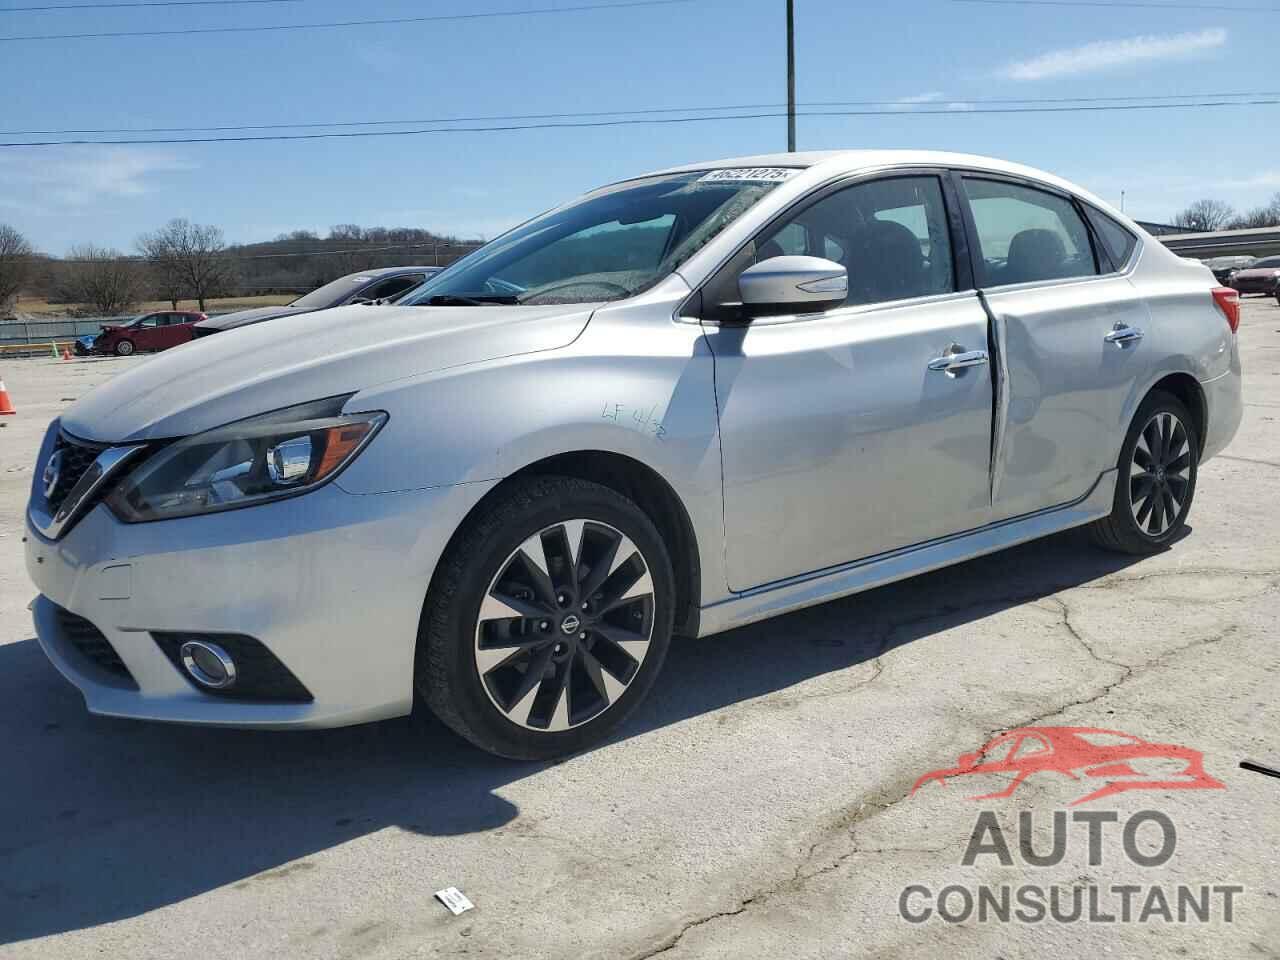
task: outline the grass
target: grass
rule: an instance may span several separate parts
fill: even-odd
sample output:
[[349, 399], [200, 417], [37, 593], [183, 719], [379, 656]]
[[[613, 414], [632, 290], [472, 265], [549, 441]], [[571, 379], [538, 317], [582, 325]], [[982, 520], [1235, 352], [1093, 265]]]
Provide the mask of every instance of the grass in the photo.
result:
[[[206, 301], [205, 313], [222, 313], [259, 307], [282, 305], [296, 299], [296, 295], [284, 294], [213, 299]], [[35, 318], [50, 319], [60, 317], [68, 317], [79, 311], [79, 305], [58, 303], [51, 304], [42, 299], [22, 297], [17, 302], [16, 313], [20, 316], [27, 315]], [[170, 301], [146, 301], [139, 304], [133, 312], [140, 313], [173, 309]], [[178, 310], [199, 310], [198, 302], [191, 300], [185, 300], [178, 303]]]

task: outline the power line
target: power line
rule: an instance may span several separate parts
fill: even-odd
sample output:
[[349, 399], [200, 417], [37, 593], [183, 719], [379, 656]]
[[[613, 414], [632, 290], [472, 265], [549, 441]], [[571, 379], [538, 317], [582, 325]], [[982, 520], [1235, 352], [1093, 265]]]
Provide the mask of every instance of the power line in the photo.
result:
[[[397, 244], [375, 247], [322, 251], [310, 251], [261, 254], [236, 254], [227, 251], [216, 255], [223, 260], [247, 261], [289, 258], [375, 254], [414, 249], [437, 249], [447, 256], [449, 251], [472, 250], [484, 244], [482, 240], [435, 242], [428, 241]], [[78, 258], [55, 258], [59, 263], [70, 264], [98, 263], [103, 261]], [[117, 258], [139, 263], [160, 262], [157, 258], [127, 255]], [[262, 242], [245, 245], [236, 245], [225, 249], [228, 251], [246, 246], [260, 246]]]
[[497, 11], [412, 17], [273, 25], [191, 28], [160, 30], [59, 34], [27, 35], [0, 37], [0, 42], [102, 39], [208, 34], [223, 34], [261, 32], [273, 32], [308, 29], [325, 29], [383, 25], [397, 25], [557, 14], [642, 7], [664, 6], [697, 2], [697, 0], [624, 0], [624, 2], [583, 4], [574, 6], [533, 8], [515, 11]]
[[1224, 4], [1143, 2], [1143, 0], [951, 0], [957, 3], [977, 3], [1004, 6], [1049, 6], [1113, 8], [1118, 7], [1156, 9], [1171, 11], [1185, 10], [1189, 11], [1204, 10], [1239, 12], [1280, 12], [1280, 7], [1272, 6], [1268, 7], [1228, 5]]
[[[310, 121], [201, 126], [19, 130], [0, 130], [0, 136], [48, 136], [251, 131], [262, 130], [414, 125], [477, 122], [578, 119], [604, 117], [619, 117], [724, 111], [785, 109], [785, 103], [742, 104], [528, 114], [346, 121]], [[898, 109], [882, 111], [887, 114], [906, 114], [922, 112], [932, 102], [956, 102], [964, 104], [1004, 104], [1009, 105], [1119, 103], [1135, 101], [1169, 102], [1183, 100], [1280, 97], [1280, 92], [1249, 91], [1143, 96], [1032, 98], [941, 98], [937, 101], [910, 102], [901, 100], [810, 101], [797, 105], [801, 107], [894, 107]], [[961, 112], [956, 108], [949, 108], [946, 112]]]
[[189, 7], [272, 4], [306, 2], [306, 0], [140, 0], [130, 2], [80, 3], [0, 8], [0, 13], [72, 11], [101, 10], [127, 8], [169, 7]]
[[[179, 138], [144, 138], [93, 140], [60, 140], [0, 142], [0, 148], [97, 145], [167, 145], [233, 142], [300, 141], [308, 140], [414, 136], [435, 134], [506, 132], [552, 129], [573, 129], [676, 124], [739, 120], [773, 119], [787, 116], [785, 112], [761, 112], [677, 117], [654, 117], [568, 122], [516, 124], [478, 127], [441, 127], [405, 130], [349, 131], [313, 133]], [[1280, 104], [1280, 98], [1225, 100], [1186, 103], [1164, 103], [1002, 108], [953, 108], [937, 110], [884, 110], [806, 111], [798, 116], [817, 118], [891, 116], [897, 118], [941, 115], [960, 117], [985, 114], [1086, 113], [1120, 111], [1196, 109]]]

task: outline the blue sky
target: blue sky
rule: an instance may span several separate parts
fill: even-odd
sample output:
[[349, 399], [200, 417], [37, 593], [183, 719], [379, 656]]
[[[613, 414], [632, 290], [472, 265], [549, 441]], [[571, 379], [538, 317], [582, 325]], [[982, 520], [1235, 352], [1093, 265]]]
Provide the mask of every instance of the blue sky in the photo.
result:
[[[170, 126], [470, 116], [770, 103], [784, 100], [783, 0], [696, 0], [678, 5], [425, 24], [228, 35], [0, 43], [4, 74], [0, 129]], [[298, 227], [323, 231], [336, 222], [420, 227], [486, 238], [539, 210], [603, 182], [684, 161], [784, 149], [784, 119], [696, 124], [242, 144], [0, 149], [0, 216], [50, 254], [87, 241], [130, 250], [137, 235], [177, 215], [222, 226], [229, 241], [264, 239]], [[986, 5], [935, 0], [887, 3], [797, 1], [798, 100], [896, 100], [963, 105], [967, 98], [1097, 97], [1267, 90], [1280, 85], [1273, 72], [1280, 14], [1126, 8]], [[959, 109], [942, 116], [800, 118], [800, 148], [921, 147], [993, 154], [1054, 171], [1117, 203], [1123, 188], [1130, 215], [1159, 221], [1204, 194], [1244, 207], [1261, 204], [1280, 188], [1280, 106], [1201, 110], [1042, 115], [978, 115]], [[584, 0], [315, 0], [239, 6], [33, 13], [4, 12], [34, 0], [0, 0], [0, 36], [302, 22], [574, 6]]]

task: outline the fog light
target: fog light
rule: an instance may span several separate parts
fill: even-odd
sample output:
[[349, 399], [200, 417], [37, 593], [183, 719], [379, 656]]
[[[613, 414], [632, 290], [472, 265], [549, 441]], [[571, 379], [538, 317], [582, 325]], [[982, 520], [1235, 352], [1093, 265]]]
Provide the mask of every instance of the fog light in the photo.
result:
[[181, 645], [180, 654], [183, 665], [188, 673], [196, 682], [205, 687], [220, 690], [230, 687], [236, 680], [236, 666], [229, 654], [218, 645], [204, 641], [189, 641]]

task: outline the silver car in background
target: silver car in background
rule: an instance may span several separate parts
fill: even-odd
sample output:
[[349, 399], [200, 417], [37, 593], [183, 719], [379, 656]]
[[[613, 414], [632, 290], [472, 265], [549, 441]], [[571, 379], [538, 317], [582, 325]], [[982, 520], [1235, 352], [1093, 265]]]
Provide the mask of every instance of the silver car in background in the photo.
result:
[[461, 736], [504, 757], [554, 757], [599, 742], [654, 686], [672, 635], [706, 636], [1083, 524], [1102, 546], [1141, 554], [1165, 549], [1183, 533], [1201, 463], [1229, 443], [1242, 416], [1237, 297], [1091, 194], [1048, 174], [996, 160], [943, 153], [871, 151], [769, 156], [696, 164], [613, 184], [533, 219], [448, 268], [400, 305], [285, 318], [172, 350], [101, 385], [52, 423], [40, 452], [28, 511], [27, 567], [41, 594], [32, 608], [42, 648], [100, 715], [253, 727], [324, 727], [405, 715], [418, 697]]

